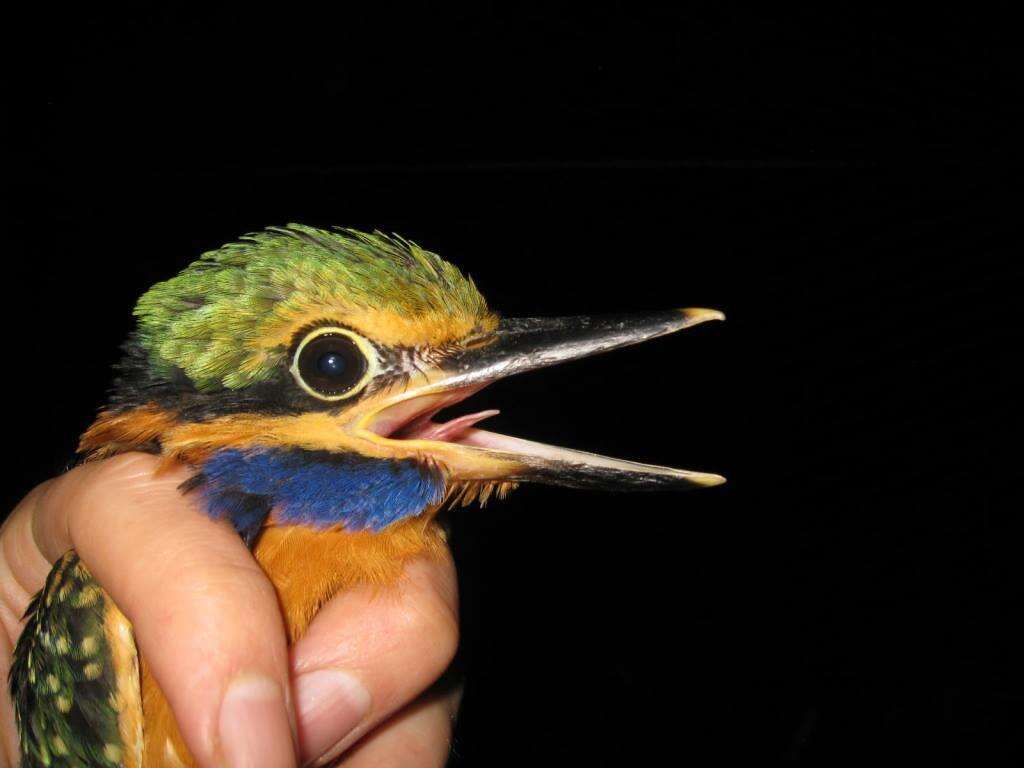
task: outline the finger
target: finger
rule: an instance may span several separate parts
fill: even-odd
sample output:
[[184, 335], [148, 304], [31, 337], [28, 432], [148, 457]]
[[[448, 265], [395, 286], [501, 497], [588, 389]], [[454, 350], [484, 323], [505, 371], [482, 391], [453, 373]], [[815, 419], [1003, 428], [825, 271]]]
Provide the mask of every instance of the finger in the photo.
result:
[[[31, 509], [47, 484], [43, 484], [34, 489], [7, 518], [0, 527], [0, 620], [3, 630], [0, 634], [0, 680], [7, 682], [10, 672], [14, 646], [25, 622], [22, 617], [32, 596], [42, 587], [51, 565], [39, 552], [34, 543], [31, 528]], [[15, 722], [12, 700], [10, 696], [0, 694], [0, 742], [2, 746], [0, 766], [17, 766], [20, 758], [20, 747]]]
[[40, 498], [53, 481], [48, 481], [33, 489], [19, 504], [0, 528], [0, 621], [13, 645], [19, 635], [24, 622], [22, 618], [32, 596], [41, 589], [53, 564], [43, 556], [36, 545], [33, 530], [33, 512]]
[[386, 590], [364, 587], [344, 592], [328, 603], [317, 615], [306, 634], [293, 648], [295, 679], [294, 686], [302, 760], [335, 757], [430, 686], [449, 665], [458, 645], [457, 592], [454, 567], [449, 555], [439, 559], [422, 559], [411, 562], [397, 585]]
[[[17, 764], [18, 758], [18, 743], [14, 719], [13, 706], [10, 695], [0, 694], [0, 744], [3, 748], [0, 752], [0, 766], [12, 766]], [[0, 680], [6, 682], [8, 678], [13, 647], [5, 633], [0, 633]]]
[[173, 711], [186, 744], [201, 764], [288, 766], [296, 764], [288, 679], [288, 657], [283, 625], [272, 586], [228, 523], [211, 519], [177, 489], [190, 473], [182, 467], [155, 474], [157, 458], [133, 453], [76, 469], [46, 487], [32, 508], [32, 529], [39, 551], [51, 562], [72, 546], [135, 627], [136, 642]]
[[347, 768], [373, 768], [384, 765], [399, 765], [405, 768], [442, 768], [447, 762], [452, 749], [452, 733], [461, 695], [461, 688], [442, 695], [424, 697], [402, 710], [369, 734], [348, 751], [338, 765]]

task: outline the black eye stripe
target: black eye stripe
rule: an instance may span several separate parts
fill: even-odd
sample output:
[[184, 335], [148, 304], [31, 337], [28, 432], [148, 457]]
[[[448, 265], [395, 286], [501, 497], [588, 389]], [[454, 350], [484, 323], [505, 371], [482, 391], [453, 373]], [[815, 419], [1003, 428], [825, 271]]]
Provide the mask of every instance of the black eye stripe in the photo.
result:
[[364, 380], [368, 365], [366, 357], [355, 341], [345, 334], [327, 331], [319, 333], [300, 345], [295, 363], [295, 373], [307, 387], [317, 393], [326, 397], [337, 397], [350, 391]]

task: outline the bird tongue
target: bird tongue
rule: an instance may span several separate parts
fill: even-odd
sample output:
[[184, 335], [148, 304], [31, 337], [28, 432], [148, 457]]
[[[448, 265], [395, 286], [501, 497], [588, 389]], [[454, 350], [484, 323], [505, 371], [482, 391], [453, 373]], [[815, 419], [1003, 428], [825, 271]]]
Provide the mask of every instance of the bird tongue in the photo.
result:
[[452, 442], [456, 440], [471, 427], [484, 419], [497, 415], [499, 411], [495, 409], [490, 409], [462, 416], [443, 423], [435, 423], [432, 418], [436, 412], [425, 414], [406, 425], [391, 437], [406, 440], [428, 440], [442, 442]]

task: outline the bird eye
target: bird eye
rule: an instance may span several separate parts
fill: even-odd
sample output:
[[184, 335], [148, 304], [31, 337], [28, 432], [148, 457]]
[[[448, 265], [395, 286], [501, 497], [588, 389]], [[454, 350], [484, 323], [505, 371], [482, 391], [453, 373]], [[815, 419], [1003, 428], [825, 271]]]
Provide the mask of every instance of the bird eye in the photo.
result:
[[344, 328], [325, 327], [314, 330], [303, 339], [295, 351], [291, 372], [301, 387], [313, 396], [327, 400], [341, 400], [355, 395], [364, 387], [371, 377], [370, 357], [373, 353], [368, 342]]

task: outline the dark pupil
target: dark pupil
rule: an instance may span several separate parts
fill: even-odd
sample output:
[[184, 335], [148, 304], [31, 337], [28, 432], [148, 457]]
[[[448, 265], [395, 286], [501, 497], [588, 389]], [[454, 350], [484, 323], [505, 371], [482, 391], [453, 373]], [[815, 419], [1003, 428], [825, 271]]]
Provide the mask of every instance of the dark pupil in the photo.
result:
[[345, 360], [342, 354], [332, 351], [324, 354], [320, 356], [317, 362], [317, 369], [326, 376], [337, 377], [345, 373], [346, 365]]
[[366, 359], [353, 341], [344, 335], [325, 333], [307, 343], [300, 354], [298, 365], [303, 381], [316, 392], [326, 395], [337, 395], [345, 393], [361, 380], [366, 369]]

